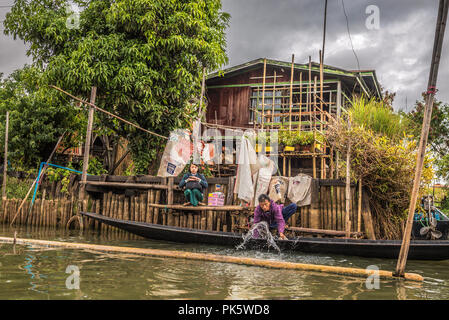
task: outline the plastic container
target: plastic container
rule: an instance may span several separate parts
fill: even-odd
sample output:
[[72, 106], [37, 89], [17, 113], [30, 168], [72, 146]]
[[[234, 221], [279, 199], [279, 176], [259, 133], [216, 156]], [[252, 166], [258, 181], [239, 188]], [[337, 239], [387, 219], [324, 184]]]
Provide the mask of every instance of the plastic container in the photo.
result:
[[208, 205], [211, 206], [224, 206], [225, 195], [221, 192], [212, 192], [214, 193], [209, 193], [208, 198]]

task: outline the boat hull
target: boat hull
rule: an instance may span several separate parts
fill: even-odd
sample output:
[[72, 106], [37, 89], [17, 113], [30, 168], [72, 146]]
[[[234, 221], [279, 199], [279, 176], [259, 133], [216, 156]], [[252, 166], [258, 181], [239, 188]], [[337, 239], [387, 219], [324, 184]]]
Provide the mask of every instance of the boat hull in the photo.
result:
[[[377, 240], [355, 239], [318, 238], [308, 237], [300, 237], [293, 240], [276, 240], [276, 243], [282, 251], [296, 251], [308, 253], [329, 254], [334, 254], [375, 258], [384, 258], [397, 259], [399, 254], [401, 244], [401, 240]], [[81, 214], [88, 217], [99, 221], [108, 225], [116, 227], [137, 235], [150, 239], [186, 243], [191, 243], [230, 246], [237, 246], [243, 242], [243, 238], [241, 234], [226, 232], [221, 232], [201, 230], [131, 221], [116, 219], [93, 213], [81, 212]], [[408, 259], [413, 260], [444, 260], [449, 259], [449, 240], [411, 240]], [[251, 239], [246, 243], [245, 248], [252, 249], [259, 249], [268, 247], [266, 241], [262, 239]]]

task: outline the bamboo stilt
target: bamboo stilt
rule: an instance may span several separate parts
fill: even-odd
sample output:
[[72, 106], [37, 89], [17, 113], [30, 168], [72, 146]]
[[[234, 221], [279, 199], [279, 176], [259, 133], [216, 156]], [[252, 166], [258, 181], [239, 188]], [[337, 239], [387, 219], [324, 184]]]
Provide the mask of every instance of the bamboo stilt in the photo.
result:
[[194, 227], [194, 219], [193, 214], [188, 214], [187, 217], [187, 228], [193, 229]]
[[[148, 205], [148, 221], [149, 223], [153, 223], [153, 216], [154, 208]], [[150, 196], [149, 203], [150, 204], [154, 204], [155, 202], [155, 190], [150, 190], [149, 193], [149, 198]]]
[[130, 199], [130, 220], [132, 221], [136, 221], [135, 218], [135, 196], [131, 196]]
[[213, 212], [211, 211], [207, 211], [207, 230], [208, 230], [212, 231], [213, 229]]
[[[153, 223], [156, 224], [159, 222], [159, 208], [154, 208], [154, 212]], [[157, 190], [156, 193], [155, 204], [159, 204], [160, 200], [161, 192], [161, 190]]]

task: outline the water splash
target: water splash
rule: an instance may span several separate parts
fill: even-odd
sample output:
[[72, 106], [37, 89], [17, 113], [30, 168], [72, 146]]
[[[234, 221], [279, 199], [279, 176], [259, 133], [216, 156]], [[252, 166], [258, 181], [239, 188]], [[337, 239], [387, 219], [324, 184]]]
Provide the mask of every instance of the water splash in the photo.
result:
[[[250, 239], [254, 238], [261, 239], [265, 239], [267, 242], [269, 248], [271, 247], [278, 251], [280, 253], [280, 249], [276, 243], [274, 238], [269, 229], [267, 222], [263, 221], [256, 223], [251, 227], [247, 233], [243, 235], [243, 242], [235, 248], [239, 250], [244, 249], [246, 244]], [[258, 236], [254, 234], [257, 230]]]

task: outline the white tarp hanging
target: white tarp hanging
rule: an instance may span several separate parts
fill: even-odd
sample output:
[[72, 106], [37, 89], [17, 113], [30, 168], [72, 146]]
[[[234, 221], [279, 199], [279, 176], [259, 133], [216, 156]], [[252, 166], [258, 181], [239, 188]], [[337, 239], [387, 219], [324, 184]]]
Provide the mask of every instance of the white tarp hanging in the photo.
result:
[[234, 193], [237, 193], [238, 198], [247, 202], [251, 202], [253, 198], [254, 194], [254, 182], [253, 177], [258, 171], [260, 167], [255, 150], [249, 139], [254, 133], [250, 131], [245, 133], [242, 137], [239, 152], [238, 163], [237, 161], [238, 166], [235, 186]]
[[311, 204], [311, 187], [312, 177], [304, 174], [298, 174], [297, 176], [289, 178], [288, 197], [292, 203], [296, 203], [299, 206], [306, 206]]

